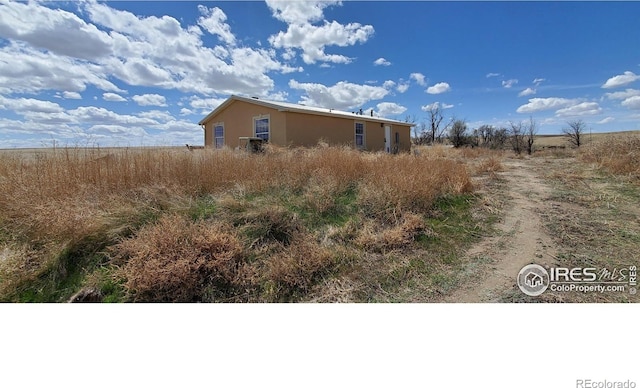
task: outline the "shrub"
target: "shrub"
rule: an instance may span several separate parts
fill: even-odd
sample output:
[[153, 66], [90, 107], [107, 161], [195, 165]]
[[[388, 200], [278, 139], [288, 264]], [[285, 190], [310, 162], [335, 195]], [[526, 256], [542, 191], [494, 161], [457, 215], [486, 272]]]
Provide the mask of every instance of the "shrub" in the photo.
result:
[[421, 234], [433, 235], [433, 232], [426, 225], [422, 217], [413, 213], [405, 213], [402, 217], [395, 225], [389, 228], [377, 229], [374, 223], [370, 223], [361, 229], [360, 233], [355, 240], [356, 244], [369, 251], [384, 253], [390, 250], [408, 248]]
[[296, 292], [306, 292], [319, 276], [330, 269], [335, 263], [334, 257], [329, 249], [323, 247], [307, 235], [299, 235], [289, 245], [273, 255], [266, 261], [265, 277], [268, 297], [273, 300], [285, 298]]
[[156, 224], [149, 225], [140, 230], [136, 235], [121, 242], [112, 248], [115, 263], [122, 263], [121, 274], [125, 280], [125, 286], [133, 300], [153, 302], [184, 302], [201, 301], [208, 295], [223, 295], [228, 294], [236, 281], [237, 271], [242, 259], [243, 248], [237, 237], [231, 233], [231, 228], [227, 225], [208, 223], [204, 221], [192, 222], [185, 217], [174, 215], [163, 216]]

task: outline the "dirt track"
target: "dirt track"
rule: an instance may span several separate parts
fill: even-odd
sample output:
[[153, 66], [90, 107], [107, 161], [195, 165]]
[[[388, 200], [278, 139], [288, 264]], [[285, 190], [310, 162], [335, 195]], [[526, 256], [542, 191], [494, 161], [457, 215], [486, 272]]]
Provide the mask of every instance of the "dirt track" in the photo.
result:
[[545, 212], [547, 206], [551, 206], [548, 200], [551, 192], [550, 188], [536, 170], [539, 162], [533, 159], [525, 160], [508, 159], [504, 161], [505, 171], [497, 174], [506, 181], [504, 185], [506, 192], [502, 193], [507, 202], [504, 207], [502, 220], [496, 225], [497, 233], [493, 236], [484, 239], [470, 249], [467, 253], [470, 259], [479, 258], [487, 258], [491, 263], [484, 273], [473, 274], [463, 285], [445, 298], [445, 302], [497, 302], [501, 296], [515, 287], [517, 274], [523, 266], [534, 262], [541, 265], [554, 264], [556, 260], [557, 248], [545, 229], [540, 214]]

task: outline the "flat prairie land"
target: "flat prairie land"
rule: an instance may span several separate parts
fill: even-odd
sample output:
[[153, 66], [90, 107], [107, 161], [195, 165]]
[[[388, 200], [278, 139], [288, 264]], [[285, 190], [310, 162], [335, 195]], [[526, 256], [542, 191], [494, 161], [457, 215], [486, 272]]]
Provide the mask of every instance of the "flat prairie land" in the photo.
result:
[[[319, 146], [311, 149], [268, 148], [264, 154], [252, 155], [230, 150], [144, 149], [105, 149], [7, 150], [0, 153], [0, 301], [9, 302], [465, 302], [638, 302], [638, 295], [631, 292], [629, 268], [640, 263], [640, 137], [636, 134], [607, 135], [578, 149], [545, 149], [540, 138], [539, 151], [530, 156], [517, 156], [508, 151], [420, 147], [410, 154], [396, 155], [364, 153], [345, 148]], [[533, 263], [548, 267], [591, 268], [626, 274], [626, 290], [600, 293], [547, 291], [536, 298], [522, 294], [515, 282], [521, 267]]]

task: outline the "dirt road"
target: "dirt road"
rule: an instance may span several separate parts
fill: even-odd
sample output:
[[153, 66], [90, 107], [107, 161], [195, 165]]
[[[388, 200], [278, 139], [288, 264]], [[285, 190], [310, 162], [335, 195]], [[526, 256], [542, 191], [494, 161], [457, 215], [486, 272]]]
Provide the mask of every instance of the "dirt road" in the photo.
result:
[[522, 267], [533, 262], [541, 265], [554, 264], [556, 260], [557, 248], [551, 238], [545, 230], [540, 214], [544, 213], [545, 207], [550, 206], [549, 200], [551, 189], [539, 175], [539, 162], [533, 159], [526, 160], [508, 159], [503, 162], [506, 170], [497, 174], [506, 181], [504, 185], [506, 192], [501, 194], [507, 200], [502, 219], [496, 226], [497, 232], [494, 236], [484, 239], [470, 249], [467, 254], [471, 260], [475, 258], [484, 258], [490, 262], [486, 268], [470, 275], [468, 279], [464, 279], [462, 286], [446, 297], [445, 302], [489, 302], [498, 301], [502, 295], [516, 287], [516, 277]]

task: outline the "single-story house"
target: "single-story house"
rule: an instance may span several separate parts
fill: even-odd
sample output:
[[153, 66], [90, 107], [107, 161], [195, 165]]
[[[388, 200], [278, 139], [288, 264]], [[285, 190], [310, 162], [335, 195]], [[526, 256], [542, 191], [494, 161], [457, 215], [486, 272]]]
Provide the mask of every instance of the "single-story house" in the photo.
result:
[[275, 145], [286, 146], [316, 146], [320, 140], [332, 145], [347, 145], [368, 151], [383, 151], [391, 153], [408, 152], [411, 146], [410, 135], [411, 124], [395, 120], [373, 117], [373, 113], [348, 112], [331, 109], [314, 107], [277, 101], [270, 101], [257, 98], [248, 98], [233, 95], [199, 122], [204, 131], [204, 143], [206, 147], [220, 148], [225, 146], [233, 148], [242, 146], [242, 139], [257, 138]]

